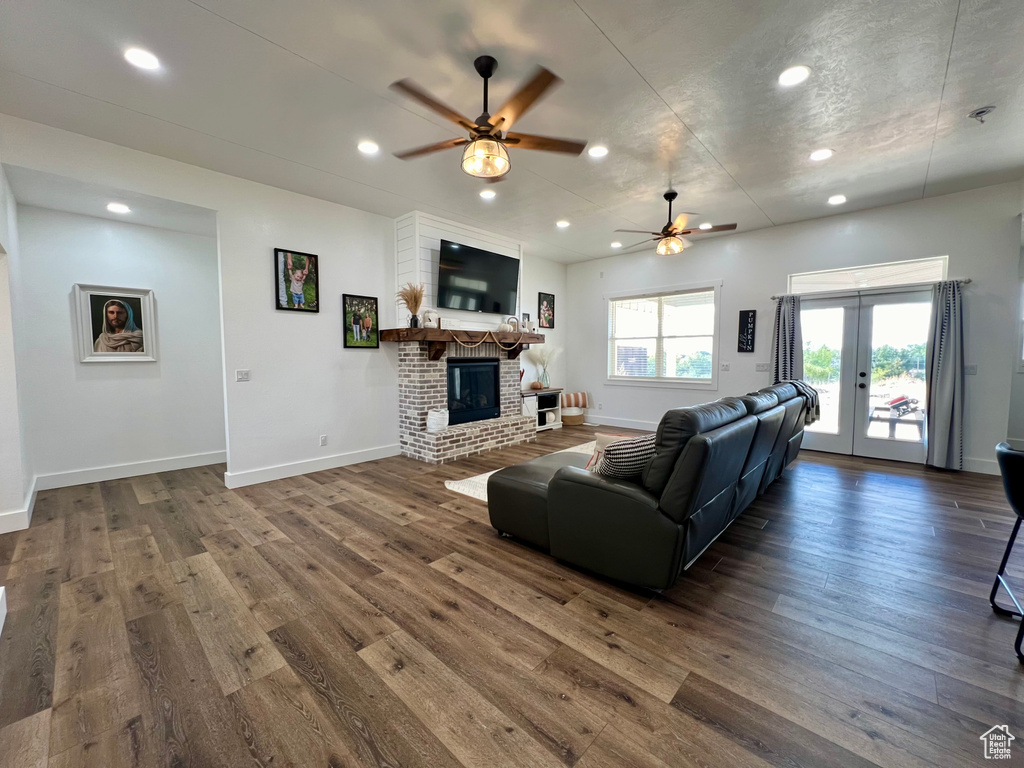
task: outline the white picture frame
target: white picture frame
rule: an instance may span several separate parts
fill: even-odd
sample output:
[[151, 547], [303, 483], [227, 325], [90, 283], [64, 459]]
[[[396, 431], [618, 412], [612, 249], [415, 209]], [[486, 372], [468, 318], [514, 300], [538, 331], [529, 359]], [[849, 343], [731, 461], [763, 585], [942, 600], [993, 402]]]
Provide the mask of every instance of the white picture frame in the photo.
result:
[[[79, 359], [83, 363], [142, 362], [157, 362], [157, 331], [154, 294], [152, 290], [81, 284], [75, 284], [73, 290], [76, 318]], [[124, 315], [125, 329], [119, 332], [113, 327], [107, 325], [104, 316], [108, 304], [119, 301]], [[110, 345], [126, 347], [125, 351], [112, 350]], [[131, 349], [140, 345], [141, 349]]]

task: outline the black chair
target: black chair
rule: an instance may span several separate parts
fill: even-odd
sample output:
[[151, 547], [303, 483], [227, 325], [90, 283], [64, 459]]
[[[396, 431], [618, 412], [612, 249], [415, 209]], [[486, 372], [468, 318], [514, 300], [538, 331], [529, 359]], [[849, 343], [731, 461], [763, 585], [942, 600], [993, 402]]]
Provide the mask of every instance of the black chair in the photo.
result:
[[[990, 595], [990, 602], [994, 611], [1000, 615], [1020, 618], [1024, 617], [1024, 611], [1003, 577], [1005, 569], [1024, 516], [1024, 451], [1013, 450], [1007, 443], [1001, 443], [995, 447], [1006, 496], [1011, 507], [1017, 516]], [[996, 604], [996, 595], [1001, 584], [1017, 610], [1011, 610]], [[1020, 662], [1024, 664], [1024, 655], [1021, 648], [1024, 637], [1024, 621], [1023, 620], [1016, 636], [1014, 649]]]

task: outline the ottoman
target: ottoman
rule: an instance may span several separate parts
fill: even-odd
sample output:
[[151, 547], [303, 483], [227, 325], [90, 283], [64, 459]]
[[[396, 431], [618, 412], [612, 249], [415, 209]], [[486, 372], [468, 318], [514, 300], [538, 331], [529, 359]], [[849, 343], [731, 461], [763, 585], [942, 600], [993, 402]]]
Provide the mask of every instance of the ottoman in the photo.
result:
[[559, 452], [537, 458], [526, 463], [505, 468], [496, 472], [489, 477], [487, 486], [489, 515], [492, 526], [501, 532], [509, 534], [541, 548], [546, 552], [550, 550], [548, 527], [547, 496], [549, 482], [559, 468], [566, 466], [586, 467], [591, 455], [569, 452]]

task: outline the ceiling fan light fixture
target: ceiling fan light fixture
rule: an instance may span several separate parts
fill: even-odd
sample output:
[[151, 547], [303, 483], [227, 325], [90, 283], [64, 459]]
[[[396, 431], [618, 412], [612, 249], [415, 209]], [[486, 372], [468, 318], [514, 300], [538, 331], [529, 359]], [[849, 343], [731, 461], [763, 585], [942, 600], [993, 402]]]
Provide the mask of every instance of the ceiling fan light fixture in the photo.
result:
[[656, 250], [656, 254], [664, 256], [677, 254], [683, 251], [684, 245], [681, 239], [675, 236], [668, 236], [659, 241]]
[[496, 178], [505, 175], [511, 168], [508, 153], [503, 143], [492, 139], [482, 138], [470, 142], [464, 151], [461, 166], [464, 172], [477, 178]]

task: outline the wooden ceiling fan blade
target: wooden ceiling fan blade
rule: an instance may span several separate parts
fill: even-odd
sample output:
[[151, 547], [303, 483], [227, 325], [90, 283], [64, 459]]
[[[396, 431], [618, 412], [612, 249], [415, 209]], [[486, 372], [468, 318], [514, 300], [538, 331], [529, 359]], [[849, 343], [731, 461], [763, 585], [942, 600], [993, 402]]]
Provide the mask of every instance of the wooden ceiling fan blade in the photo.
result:
[[659, 236], [654, 238], [649, 238], [621, 249], [617, 249], [617, 253], [626, 253], [631, 251], [642, 246], [650, 247], [651, 243], [661, 238]]
[[465, 138], [456, 138], [430, 145], [423, 146], [402, 152], [393, 153], [395, 157], [405, 160], [467, 144], [469, 140]]
[[560, 78], [541, 66], [532, 77], [498, 110], [489, 119], [490, 124], [504, 131], [508, 131], [516, 120], [524, 114], [550, 89], [561, 82]]
[[475, 123], [468, 118], [436, 99], [411, 80], [405, 79], [392, 83], [389, 87], [393, 90], [413, 99], [437, 114], [466, 129], [471, 131], [475, 129]]
[[524, 149], [539, 150], [580, 155], [585, 148], [587, 143], [581, 141], [518, 133], [508, 133], [505, 137], [506, 144]]
[[662, 233], [653, 232], [649, 232], [640, 230], [624, 229], [616, 229], [615, 232], [636, 233], [643, 234], [647, 234], [660, 237]]
[[718, 225], [714, 226], [708, 229], [698, 231], [705, 234], [710, 233], [725, 231], [731, 231], [737, 228], [737, 223], [730, 223], [732, 224]]
[[686, 229], [689, 216], [699, 216], [699, 214], [694, 212], [681, 212], [676, 217], [669, 228], [669, 229], [678, 233]]

